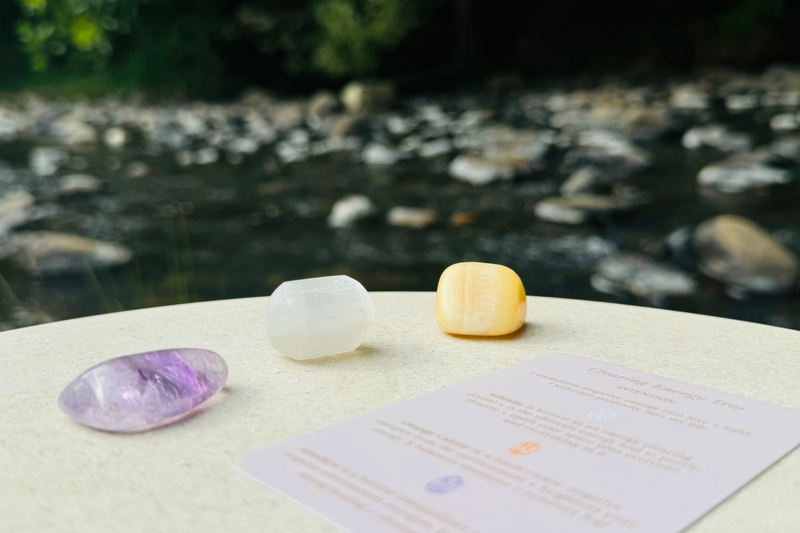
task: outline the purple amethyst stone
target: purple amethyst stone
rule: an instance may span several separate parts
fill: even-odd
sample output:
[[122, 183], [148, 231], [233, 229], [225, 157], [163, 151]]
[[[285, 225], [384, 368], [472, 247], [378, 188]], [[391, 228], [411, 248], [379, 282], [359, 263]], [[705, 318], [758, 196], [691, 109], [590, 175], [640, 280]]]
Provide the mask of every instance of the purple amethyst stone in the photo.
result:
[[131, 432], [147, 430], [177, 421], [219, 391], [225, 384], [228, 374], [227, 365], [221, 356], [209, 350], [186, 348], [181, 348], [135, 354], [108, 360], [87, 370], [65, 388], [59, 398], [59, 405], [62, 410], [79, 423], [96, 429], [115, 432]]

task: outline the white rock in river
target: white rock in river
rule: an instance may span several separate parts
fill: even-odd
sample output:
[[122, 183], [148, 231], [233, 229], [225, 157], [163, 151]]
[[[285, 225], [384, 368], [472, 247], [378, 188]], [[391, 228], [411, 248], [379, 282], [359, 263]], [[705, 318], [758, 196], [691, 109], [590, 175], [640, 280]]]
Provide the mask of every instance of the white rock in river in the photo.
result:
[[613, 294], [629, 294], [645, 300], [655, 305], [660, 305], [669, 297], [687, 296], [696, 292], [697, 285], [694, 279], [686, 273], [671, 266], [655, 262], [646, 257], [634, 254], [624, 253], [604, 259], [597, 265], [597, 272], [591, 279], [592, 286], [598, 291]]
[[117, 127], [111, 127], [103, 133], [103, 140], [106, 145], [111, 148], [118, 149], [122, 148], [127, 143], [128, 135], [124, 129]]
[[362, 195], [350, 195], [342, 198], [335, 203], [327, 220], [328, 227], [337, 228], [351, 227], [358, 221], [376, 214], [377, 208], [369, 197]]
[[493, 159], [481, 156], [461, 155], [452, 160], [447, 170], [453, 178], [476, 185], [482, 185], [501, 180], [510, 180], [521, 174], [530, 171], [530, 165], [526, 162], [510, 158], [498, 159]]
[[25, 191], [9, 192], [0, 197], [0, 237], [4, 236], [9, 231], [13, 228], [26, 222], [31, 219], [31, 209], [35, 201], [34, 197], [29, 193]]
[[397, 150], [381, 144], [373, 142], [366, 146], [362, 153], [362, 158], [364, 162], [370, 165], [393, 165], [397, 163], [401, 156], [400, 152]]
[[269, 299], [267, 310], [267, 332], [270, 343], [279, 352], [291, 358], [301, 360], [311, 359], [353, 351], [361, 345], [375, 317], [374, 305], [366, 289], [357, 281], [347, 276], [341, 275], [285, 282], [278, 287]]
[[792, 180], [791, 171], [744, 159], [731, 159], [707, 165], [699, 172], [697, 177], [699, 185], [709, 187], [726, 194], [733, 194], [742, 193], [760, 186], [770, 186], [786, 184]]
[[124, 264], [130, 261], [133, 255], [131, 251], [121, 245], [68, 234], [44, 231], [22, 232], [13, 235], [12, 243], [17, 251], [15, 259], [25, 270], [42, 275], [66, 275], [91, 271], [100, 268], [108, 268]]
[[100, 179], [84, 174], [70, 174], [61, 178], [59, 182], [59, 194], [65, 196], [97, 192], [101, 190], [103, 183]]
[[422, 208], [401, 206], [397, 206], [390, 209], [387, 215], [387, 221], [390, 225], [400, 227], [407, 227], [417, 229], [421, 229], [427, 227], [436, 223], [438, 219], [438, 214], [436, 210], [428, 208]]
[[34, 174], [41, 176], [48, 176], [56, 173], [60, 166], [64, 165], [69, 159], [69, 155], [64, 151], [56, 148], [44, 147], [37, 147], [30, 152], [29, 159], [29, 165]]

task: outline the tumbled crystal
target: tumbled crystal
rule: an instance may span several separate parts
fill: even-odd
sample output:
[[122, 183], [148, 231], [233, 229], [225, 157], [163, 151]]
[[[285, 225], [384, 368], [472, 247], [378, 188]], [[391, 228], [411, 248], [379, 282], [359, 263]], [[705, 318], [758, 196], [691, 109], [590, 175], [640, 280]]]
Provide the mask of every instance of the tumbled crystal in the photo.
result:
[[374, 305], [365, 288], [357, 281], [347, 276], [340, 275], [285, 282], [278, 287], [269, 299], [267, 313], [267, 333], [272, 346], [280, 353], [294, 359], [303, 360], [338, 354], [354, 350], [361, 345], [375, 316]]
[[436, 320], [439, 327], [447, 333], [466, 335], [493, 336], [509, 334], [520, 328], [525, 321], [527, 306], [525, 291], [519, 276], [511, 269], [501, 265], [475, 262], [466, 262], [452, 265], [445, 270], [441, 276], [437, 290], [436, 309]]
[[129, 432], [145, 430], [175, 422], [216, 393], [224, 386], [228, 375], [227, 365], [221, 356], [214, 352], [202, 349], [182, 348], [134, 354], [105, 361], [87, 370], [65, 388], [59, 398], [59, 407], [77, 422], [96, 429], [117, 432]]

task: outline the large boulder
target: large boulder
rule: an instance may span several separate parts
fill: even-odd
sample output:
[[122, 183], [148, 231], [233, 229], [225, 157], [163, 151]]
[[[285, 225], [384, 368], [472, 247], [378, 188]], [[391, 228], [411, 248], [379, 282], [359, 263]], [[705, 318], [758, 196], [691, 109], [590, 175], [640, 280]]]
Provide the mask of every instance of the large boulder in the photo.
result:
[[12, 240], [16, 251], [16, 261], [25, 269], [32, 273], [48, 276], [71, 275], [99, 269], [104, 269], [128, 263], [133, 257], [132, 251], [121, 245], [63, 233], [42, 231], [40, 232], [23, 232], [14, 235]]
[[800, 274], [800, 263], [795, 255], [773, 239], [766, 231], [751, 221], [742, 217], [730, 215], [721, 215], [705, 222], [696, 229], [694, 236], [694, 246], [699, 259], [699, 267], [705, 274], [726, 284], [734, 293], [777, 294], [788, 293], [796, 288]]

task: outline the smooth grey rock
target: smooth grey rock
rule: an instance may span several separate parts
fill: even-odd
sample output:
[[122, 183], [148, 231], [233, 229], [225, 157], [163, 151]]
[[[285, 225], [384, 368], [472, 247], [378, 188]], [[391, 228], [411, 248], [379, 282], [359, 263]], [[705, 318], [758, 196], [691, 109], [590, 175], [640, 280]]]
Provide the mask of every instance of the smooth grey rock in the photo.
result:
[[390, 166], [395, 164], [401, 159], [401, 154], [398, 150], [379, 143], [373, 142], [366, 146], [362, 153], [362, 159], [367, 165], [386, 166]]
[[668, 298], [689, 296], [696, 292], [697, 285], [694, 279], [686, 273], [668, 265], [662, 264], [640, 255], [626, 253], [610, 257], [601, 261], [597, 267], [597, 271], [591, 279], [592, 286], [600, 292], [621, 295], [629, 294], [655, 305], [663, 305]]
[[344, 87], [340, 95], [340, 100], [348, 111], [355, 114], [372, 114], [387, 109], [393, 100], [394, 94], [394, 89], [392, 84], [387, 82], [352, 82]]
[[339, 228], [352, 227], [359, 221], [372, 216], [377, 212], [377, 208], [372, 200], [366, 196], [362, 195], [350, 195], [342, 198], [335, 203], [332, 208], [327, 221], [328, 226], [334, 228]]
[[591, 193], [596, 191], [603, 181], [603, 173], [592, 167], [583, 167], [572, 173], [565, 182], [563, 182], [559, 190], [562, 196], [574, 196], [580, 194]]
[[32, 218], [32, 210], [35, 200], [31, 194], [25, 191], [8, 192], [0, 197], [0, 237], [4, 236], [12, 229], [28, 221]]
[[476, 185], [484, 185], [496, 181], [511, 180], [520, 175], [530, 172], [531, 168], [530, 164], [523, 161], [511, 158], [499, 159], [493, 159], [481, 156], [460, 155], [451, 162], [448, 168], [450, 177]]
[[536, 204], [534, 211], [535, 216], [541, 220], [559, 224], [578, 225], [586, 223], [598, 215], [608, 215], [623, 210], [624, 206], [617, 197], [589, 194], [582, 194], [568, 197], [554, 197], [544, 198]]
[[103, 182], [99, 178], [84, 174], [71, 174], [62, 177], [59, 181], [59, 194], [62, 196], [67, 196], [79, 194], [85, 194], [97, 192], [101, 190], [103, 186]]
[[760, 294], [781, 294], [791, 292], [797, 288], [800, 271], [800, 263], [795, 255], [773, 239], [765, 230], [749, 220], [742, 217], [730, 215], [721, 215], [705, 222], [696, 229], [694, 236], [694, 246], [699, 258], [700, 269], [707, 275], [722, 282], [735, 291]]
[[29, 165], [32, 172], [39, 176], [48, 176], [56, 173], [60, 167], [66, 163], [69, 159], [69, 155], [64, 151], [56, 148], [42, 147], [32, 149], [29, 155]]
[[16, 249], [15, 259], [22, 267], [30, 272], [46, 276], [69, 275], [126, 264], [132, 259], [133, 255], [129, 249], [121, 245], [63, 233], [42, 231], [17, 233], [12, 236], [12, 241]]
[[762, 186], [784, 185], [792, 181], [791, 171], [742, 158], [744, 159], [730, 159], [708, 165], [699, 172], [697, 178], [699, 184], [704, 187], [712, 188], [719, 192], [727, 194], [734, 194], [743, 193]]
[[313, 95], [309, 101], [308, 106], [309, 113], [315, 116], [322, 117], [329, 115], [339, 105], [339, 101], [335, 94], [329, 91], [319, 91]]
[[436, 210], [428, 208], [422, 208], [401, 206], [397, 206], [390, 209], [387, 214], [387, 222], [393, 226], [420, 229], [427, 227], [434, 224], [438, 221], [439, 216]]

